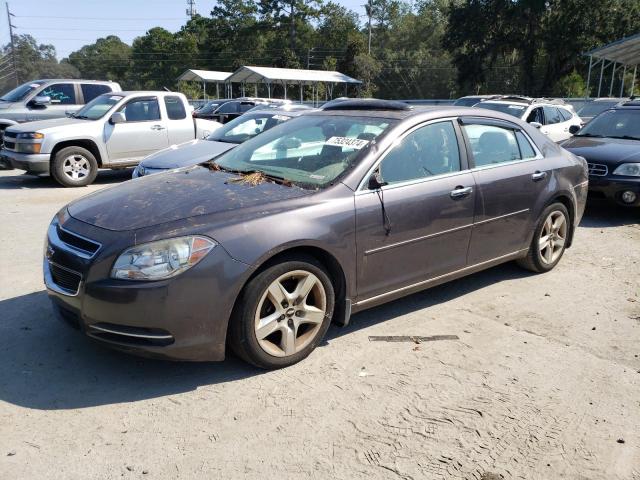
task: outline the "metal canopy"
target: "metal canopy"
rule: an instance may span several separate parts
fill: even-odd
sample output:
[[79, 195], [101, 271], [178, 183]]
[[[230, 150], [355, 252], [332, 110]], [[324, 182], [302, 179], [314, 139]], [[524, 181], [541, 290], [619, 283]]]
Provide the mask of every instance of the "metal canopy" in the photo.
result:
[[224, 83], [231, 74], [230, 72], [210, 71], [205, 70], [201, 70], [189, 69], [184, 72], [178, 79], [180, 81], [195, 81], [211, 83]]
[[266, 67], [242, 66], [227, 78], [227, 81], [235, 83], [247, 83], [251, 84], [264, 83], [285, 83], [308, 85], [314, 85], [318, 83], [339, 83], [359, 85], [363, 82], [336, 71], [311, 70], [293, 69]]
[[584, 54], [589, 57], [589, 68], [587, 80], [587, 96], [590, 96], [589, 87], [593, 68], [600, 64], [600, 76], [597, 97], [601, 96], [603, 78], [606, 69], [612, 66], [611, 75], [611, 81], [609, 91], [609, 97], [614, 96], [614, 85], [616, 78], [616, 72], [622, 69], [622, 78], [620, 84], [619, 96], [622, 97], [624, 93], [625, 75], [628, 68], [633, 67], [633, 76], [631, 88], [631, 96], [635, 95], [634, 94], [638, 64], [640, 64], [640, 33], [635, 35], [627, 37], [590, 51]]

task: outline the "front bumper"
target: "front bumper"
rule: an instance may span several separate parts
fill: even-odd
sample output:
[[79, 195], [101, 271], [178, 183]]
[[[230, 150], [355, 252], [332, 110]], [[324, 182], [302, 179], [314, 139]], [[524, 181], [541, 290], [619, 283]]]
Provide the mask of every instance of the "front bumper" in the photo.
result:
[[[237, 295], [249, 272], [249, 266], [235, 260], [219, 245], [198, 264], [180, 275], [167, 280], [151, 282], [134, 282], [109, 278], [109, 273], [115, 259], [127, 244], [133, 244], [133, 233], [108, 231], [85, 224], [67, 216], [64, 221], [50, 225], [47, 238], [47, 252], [43, 267], [46, 287], [57, 314], [93, 339], [129, 353], [175, 360], [196, 361], [218, 361], [224, 359], [227, 324]], [[90, 255], [69, 244], [69, 233], [102, 243], [97, 252]], [[69, 284], [74, 274], [78, 280], [77, 287]], [[60, 277], [60, 268], [64, 269]]]
[[28, 154], [15, 152], [10, 150], [2, 149], [0, 155], [6, 157], [13, 168], [24, 170], [30, 173], [38, 175], [50, 175], [50, 154]]
[[[640, 177], [626, 177], [614, 175], [608, 175], [606, 176], [589, 176], [589, 189], [590, 193], [597, 193], [621, 205], [628, 206], [640, 206]], [[637, 198], [634, 203], [627, 203], [622, 200], [622, 194], [626, 191], [630, 191], [635, 193]]]

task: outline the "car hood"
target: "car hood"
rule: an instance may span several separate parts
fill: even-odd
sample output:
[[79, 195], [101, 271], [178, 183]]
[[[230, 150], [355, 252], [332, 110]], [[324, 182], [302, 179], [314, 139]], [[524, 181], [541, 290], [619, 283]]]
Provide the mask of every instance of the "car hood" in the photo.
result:
[[224, 172], [211, 170], [203, 166], [195, 166], [190, 168], [138, 178], [84, 197], [68, 205], [68, 211], [71, 216], [86, 223], [102, 228], [115, 231], [132, 230], [199, 216], [231, 212], [235, 220], [242, 219], [241, 209], [244, 212], [257, 209], [264, 213], [266, 204], [297, 198], [311, 194], [314, 191], [268, 182], [256, 185], [238, 182], [239, 176]]
[[67, 127], [71, 125], [82, 125], [86, 126], [94, 122], [91, 120], [71, 118], [57, 118], [53, 119], [30, 122], [11, 126], [7, 130], [15, 132], [33, 132], [35, 131], [42, 132], [46, 130], [50, 132], [61, 127]]
[[11, 108], [15, 106], [15, 102], [12, 102], [0, 101], [0, 110], [3, 110]]
[[204, 140], [193, 140], [182, 144], [172, 146], [155, 153], [145, 158], [140, 164], [146, 168], [159, 169], [170, 169], [194, 165], [211, 159], [237, 146], [236, 144]]
[[599, 162], [610, 166], [622, 163], [636, 162], [640, 162], [640, 141], [620, 139], [574, 136], [561, 145], [564, 148], [575, 154], [583, 157], [590, 162]]

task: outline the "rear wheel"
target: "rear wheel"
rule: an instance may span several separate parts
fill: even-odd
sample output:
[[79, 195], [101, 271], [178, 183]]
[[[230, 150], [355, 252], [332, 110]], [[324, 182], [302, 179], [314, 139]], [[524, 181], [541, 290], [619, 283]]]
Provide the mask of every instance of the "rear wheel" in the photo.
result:
[[52, 175], [57, 182], [66, 187], [77, 187], [89, 185], [95, 180], [98, 172], [98, 164], [93, 154], [89, 151], [81, 147], [72, 146], [61, 149], [57, 152], [52, 163]]
[[518, 264], [524, 268], [539, 273], [545, 272], [554, 268], [560, 260], [566, 248], [568, 237], [570, 230], [570, 218], [566, 207], [560, 203], [554, 203], [544, 210], [536, 227], [532, 241], [526, 256], [522, 259], [518, 260]]
[[316, 347], [324, 336], [329, 326], [335, 303], [334, 290], [329, 277], [323, 267], [315, 259], [308, 257], [296, 257], [284, 261], [268, 268], [250, 281], [243, 291], [230, 326], [230, 342], [233, 349], [241, 358], [259, 367], [268, 369], [285, 367], [298, 362], [308, 356]]

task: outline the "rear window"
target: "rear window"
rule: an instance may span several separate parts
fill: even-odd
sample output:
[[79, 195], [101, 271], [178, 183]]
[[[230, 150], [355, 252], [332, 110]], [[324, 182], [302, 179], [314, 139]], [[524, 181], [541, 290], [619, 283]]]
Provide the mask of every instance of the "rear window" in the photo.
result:
[[86, 84], [82, 83], [81, 86], [82, 93], [84, 98], [84, 102], [87, 103], [91, 101], [95, 98], [102, 94], [111, 92], [112, 90], [109, 86], [101, 84]]
[[518, 104], [497, 103], [487, 102], [483, 102], [474, 106], [474, 108], [482, 108], [497, 111], [511, 115], [517, 118], [521, 118], [525, 111], [527, 107], [526, 105]]
[[573, 117], [572, 113], [567, 110], [563, 108], [558, 108], [558, 110], [564, 121], [568, 121], [572, 119]]
[[187, 117], [186, 111], [183, 103], [179, 97], [171, 96], [167, 96], [164, 100], [167, 113], [169, 120], [181, 120]]

